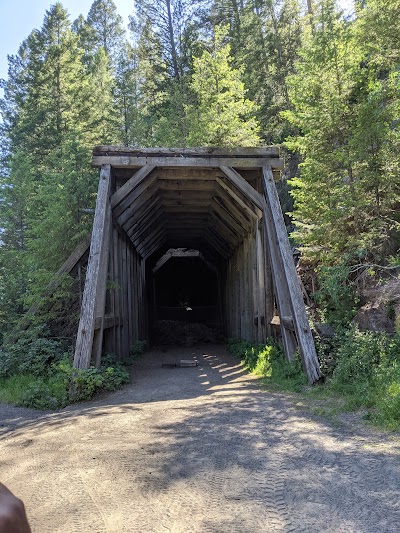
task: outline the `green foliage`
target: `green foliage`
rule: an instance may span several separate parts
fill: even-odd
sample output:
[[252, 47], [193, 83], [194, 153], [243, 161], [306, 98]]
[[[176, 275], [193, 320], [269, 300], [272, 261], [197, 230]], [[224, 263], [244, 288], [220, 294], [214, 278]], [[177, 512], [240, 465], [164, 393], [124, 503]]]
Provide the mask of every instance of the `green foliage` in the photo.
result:
[[21, 333], [17, 341], [10, 343], [5, 342], [0, 351], [0, 376], [2, 378], [20, 374], [31, 374], [37, 377], [46, 375], [52, 364], [58, 362], [63, 357], [64, 347], [60, 341], [50, 339], [46, 337], [42, 327], [33, 328]]
[[[400, 335], [393, 336], [368, 332], [361, 332], [354, 328], [345, 330], [341, 329], [332, 339], [317, 342], [317, 349], [322, 369], [327, 379], [325, 385], [312, 390], [307, 395], [329, 396], [338, 395], [345, 402], [344, 409], [356, 409], [362, 407], [369, 409], [368, 419], [386, 428], [398, 430], [400, 426]], [[226, 344], [229, 352], [242, 360], [246, 368], [263, 378], [268, 386], [296, 392], [304, 392], [307, 381], [301, 366], [300, 358], [297, 353], [293, 363], [289, 363], [283, 355], [282, 349], [272, 343], [255, 345], [243, 340], [229, 339]]]
[[8, 377], [4, 377], [0, 378], [0, 403], [12, 404], [16, 405], [20, 402], [21, 398], [29, 388], [35, 386], [38, 380], [37, 377], [30, 374], [21, 374], [17, 375], [12, 375]]
[[144, 355], [146, 348], [147, 344], [146, 341], [144, 341], [136, 340], [131, 347], [130, 352], [130, 356], [134, 359], [138, 358]]
[[[322, 0], [316, 4], [314, 24], [305, 30], [296, 74], [288, 78], [291, 106], [284, 114], [291, 124], [299, 129], [298, 135], [288, 140], [287, 145], [292, 149], [298, 150], [303, 158], [299, 175], [291, 181], [293, 197], [295, 201], [294, 222], [296, 229], [293, 236], [309, 255], [329, 266], [337, 262], [337, 256], [345, 256], [349, 265], [363, 257], [378, 262], [398, 248], [399, 241], [398, 186], [400, 150], [397, 122], [399, 99], [399, 82], [398, 62], [392, 60], [398, 56], [398, 46], [393, 39], [393, 22], [388, 31], [376, 21], [386, 19], [392, 11], [392, 21], [398, 14], [397, 2], [368, 1], [358, 10], [355, 22], [344, 21], [333, 0]], [[382, 42], [378, 50], [375, 42]]]
[[65, 356], [58, 363], [54, 364], [41, 376], [30, 374], [13, 375], [0, 381], [1, 389], [0, 400], [35, 409], [59, 409], [71, 403], [69, 392], [72, 385], [76, 392], [73, 402], [89, 400], [97, 393], [103, 391], [113, 391], [120, 388], [129, 381], [129, 374], [122, 365], [118, 364], [111, 366], [101, 366], [99, 369], [92, 367], [87, 370], [78, 370], [73, 369], [69, 356]]
[[[376, 399], [376, 413], [371, 418], [376, 422], [390, 429], [397, 430], [400, 428], [400, 364], [396, 364], [396, 368], [392, 368], [389, 375], [384, 375], [385, 381]], [[388, 382], [388, 378], [393, 380]]]
[[193, 92], [196, 98], [196, 102], [187, 108], [189, 123], [189, 129], [188, 142], [190, 146], [256, 146], [260, 144], [259, 132], [259, 126], [255, 117], [256, 108], [254, 103], [245, 98], [245, 89], [241, 77], [242, 71], [232, 68], [230, 54], [230, 45], [225, 43], [227, 28], [217, 26], [209, 49], [205, 49], [200, 57], [194, 59], [194, 69], [191, 86]]
[[370, 332], [361, 333], [356, 329], [352, 329], [344, 335], [337, 349], [337, 364], [332, 376], [331, 386], [336, 390], [341, 390], [351, 394], [359, 396], [360, 400], [368, 402], [368, 394], [371, 388], [371, 382], [374, 375], [374, 371], [386, 353], [386, 337], [383, 335], [377, 335]]
[[286, 390], [300, 391], [306, 383], [306, 378], [302, 370], [300, 358], [297, 353], [293, 362], [287, 361], [282, 352], [282, 348], [272, 342], [266, 345], [262, 344], [255, 345], [244, 340], [229, 339], [227, 342], [227, 347], [230, 353], [241, 359], [246, 367], [252, 372], [266, 379], [267, 383], [272, 384]]
[[270, 376], [272, 371], [271, 359], [271, 355], [275, 348], [271, 345], [254, 345], [244, 340], [229, 339], [227, 342], [227, 347], [230, 352], [237, 357], [241, 358], [247, 368], [258, 375], [263, 376]]
[[332, 391], [339, 394], [346, 399], [348, 408], [366, 407], [370, 409], [368, 418], [391, 429], [398, 429], [400, 425], [400, 335], [392, 336], [383, 333], [361, 332], [355, 328], [351, 329], [340, 333], [334, 338], [335, 351], [326, 386], [327, 391]]
[[319, 306], [319, 311], [326, 321], [333, 324], [345, 325], [354, 318], [356, 305], [356, 295], [349, 279], [350, 269], [345, 263], [339, 263], [335, 265], [326, 266], [322, 265], [317, 269], [318, 277], [318, 290], [314, 297]]
[[123, 366], [117, 363], [112, 366], [102, 366], [99, 368], [91, 367], [86, 370], [79, 370], [73, 369], [72, 365], [64, 363], [61, 371], [67, 376], [70, 390], [74, 389], [73, 401], [82, 401], [91, 399], [95, 393], [102, 391], [113, 391], [121, 388], [124, 384], [129, 382], [129, 374]]
[[55, 375], [45, 379], [36, 379], [34, 383], [27, 387], [21, 395], [16, 403], [21, 406], [42, 410], [53, 410], [63, 408], [69, 403], [68, 398], [67, 384], [65, 378], [59, 375]]
[[4, 344], [0, 352], [0, 401], [8, 402], [37, 409], [56, 409], [61, 408], [70, 403], [69, 390], [72, 385], [78, 392], [73, 401], [89, 400], [96, 392], [116, 390], [129, 381], [129, 374], [121, 364], [110, 358], [105, 357], [100, 368], [91, 367], [87, 370], [75, 370], [72, 365], [70, 355], [65, 352], [66, 346], [59, 340], [47, 338], [42, 327], [31, 327], [19, 336], [17, 342]]

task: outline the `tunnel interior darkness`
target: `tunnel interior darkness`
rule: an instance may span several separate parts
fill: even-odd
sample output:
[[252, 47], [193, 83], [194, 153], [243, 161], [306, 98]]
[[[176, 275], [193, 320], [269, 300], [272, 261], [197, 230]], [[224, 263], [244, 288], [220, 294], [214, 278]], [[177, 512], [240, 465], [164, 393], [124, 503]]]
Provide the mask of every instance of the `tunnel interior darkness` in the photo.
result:
[[218, 277], [215, 271], [210, 268], [200, 257], [173, 257], [153, 274], [153, 315], [159, 320], [174, 320], [188, 322], [196, 322], [206, 324], [210, 326], [216, 326], [219, 320], [218, 313], [219, 294]]

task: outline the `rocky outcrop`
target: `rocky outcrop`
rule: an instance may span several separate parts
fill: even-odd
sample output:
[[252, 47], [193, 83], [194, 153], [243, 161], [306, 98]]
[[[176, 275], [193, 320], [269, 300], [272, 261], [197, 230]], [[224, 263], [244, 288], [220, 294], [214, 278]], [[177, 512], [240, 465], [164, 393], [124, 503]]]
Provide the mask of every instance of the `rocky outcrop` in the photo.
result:
[[360, 294], [364, 304], [359, 310], [353, 321], [361, 331], [368, 331], [392, 333], [400, 329], [400, 279], [397, 278], [388, 280], [376, 282], [364, 287]]

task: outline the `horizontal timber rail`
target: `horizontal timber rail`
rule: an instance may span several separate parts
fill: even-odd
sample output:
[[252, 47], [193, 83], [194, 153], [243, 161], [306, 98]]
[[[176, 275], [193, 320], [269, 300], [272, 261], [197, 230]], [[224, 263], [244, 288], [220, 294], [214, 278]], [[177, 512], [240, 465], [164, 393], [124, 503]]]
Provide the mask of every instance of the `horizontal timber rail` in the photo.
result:
[[239, 168], [259, 168], [268, 165], [275, 170], [283, 169], [283, 162], [279, 155], [279, 148], [274, 146], [259, 148], [190, 148], [182, 149], [172, 148], [168, 149], [152, 148], [137, 148], [106, 146], [96, 146], [93, 151], [93, 165], [99, 167], [104, 164], [109, 164], [116, 168], [134, 168], [146, 165], [153, 165], [165, 167], [214, 167], [225, 166]]

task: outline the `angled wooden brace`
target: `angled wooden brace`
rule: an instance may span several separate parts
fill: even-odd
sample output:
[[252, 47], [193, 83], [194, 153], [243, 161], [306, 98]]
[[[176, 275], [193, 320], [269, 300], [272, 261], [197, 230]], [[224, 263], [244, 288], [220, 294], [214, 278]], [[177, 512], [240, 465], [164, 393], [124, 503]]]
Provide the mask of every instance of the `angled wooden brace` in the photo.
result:
[[289, 317], [281, 314], [281, 324], [284, 330], [292, 324], [285, 324], [285, 320], [290, 321], [291, 316], [293, 326], [299, 347], [304, 370], [311, 384], [316, 382], [322, 377], [311, 330], [309, 324], [299, 282], [297, 276], [292, 253], [274, 180], [271, 166], [263, 166], [263, 182], [266, 205], [265, 216], [273, 266], [273, 275], [277, 281], [276, 286], [279, 292], [285, 291], [278, 298], [285, 309], [291, 310]]
[[[274, 235], [274, 221], [271, 215], [271, 210], [267, 208], [265, 198], [259, 193], [235, 170], [229, 167], [221, 166], [221, 169], [232, 184], [249, 200], [259, 209], [262, 210], [267, 238], [265, 239], [267, 248], [269, 252], [269, 260], [272, 268], [275, 292], [275, 296], [279, 314], [281, 319], [281, 328], [282, 340], [286, 357], [291, 361], [297, 346], [295, 335], [291, 328], [285, 326], [283, 317], [288, 317], [292, 315], [292, 310], [290, 306], [290, 302], [287, 285], [285, 281], [282, 277], [282, 268], [277, 254], [276, 247], [272, 244], [276, 239]], [[266, 314], [264, 309], [261, 316]]]
[[95, 353], [97, 365], [101, 354], [103, 333], [104, 311], [108, 269], [109, 249], [111, 218], [110, 190], [111, 176], [111, 165], [103, 165], [101, 170], [91, 240], [89, 257], [85, 284], [82, 301], [81, 312], [76, 343], [73, 367], [79, 369], [89, 369], [95, 337], [95, 319], [100, 317], [100, 329], [96, 332]]

